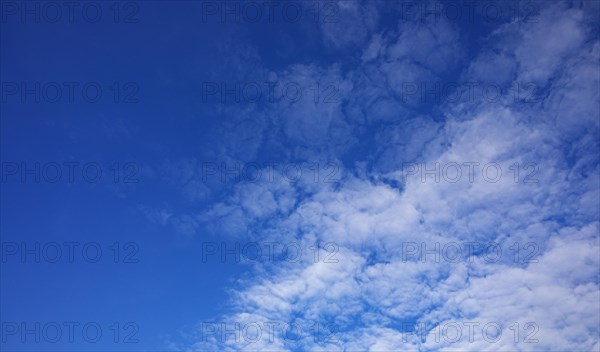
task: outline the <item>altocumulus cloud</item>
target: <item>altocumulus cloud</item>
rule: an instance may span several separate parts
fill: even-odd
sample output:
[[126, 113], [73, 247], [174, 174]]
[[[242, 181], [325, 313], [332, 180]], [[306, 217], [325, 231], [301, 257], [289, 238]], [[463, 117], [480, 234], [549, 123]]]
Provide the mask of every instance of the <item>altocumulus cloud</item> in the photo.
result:
[[[245, 241], [295, 242], [305, 249], [316, 243], [336, 243], [336, 262], [315, 261], [312, 254], [293, 262], [263, 262], [252, 267], [252, 279], [240, 281], [231, 292], [229, 312], [214, 321], [245, 324], [263, 324], [263, 339], [224, 338], [200, 325], [189, 344], [176, 346], [188, 350], [314, 350], [341, 351], [456, 350], [539, 351], [600, 350], [599, 224], [600, 203], [599, 132], [600, 42], [598, 38], [598, 4], [590, 1], [540, 3], [534, 21], [507, 21], [496, 24], [474, 54], [465, 49], [470, 43], [462, 28], [449, 19], [402, 21], [384, 30], [378, 24], [393, 3], [341, 1], [341, 22], [321, 26], [320, 39], [330, 50], [350, 53], [354, 59], [342, 62], [299, 64], [270, 72], [280, 79], [311, 85], [320, 82], [338, 81], [339, 101], [320, 105], [309, 99], [294, 103], [282, 100], [256, 111], [240, 110], [239, 120], [255, 115], [255, 134], [246, 150], [277, 150], [290, 160], [334, 160], [341, 166], [339, 183], [313, 183], [310, 174], [295, 182], [238, 183], [221, 201], [193, 214], [161, 216], [164, 221], [190, 221], [189, 233], [202, 227], [243, 236]], [[456, 86], [468, 86], [471, 81], [497, 88], [493, 101], [478, 95], [456, 99], [420, 99], [419, 93], [406, 100], [407, 83], [444, 81], [449, 71], [455, 72]], [[504, 252], [492, 262], [479, 250], [461, 260], [407, 258], [407, 242], [432, 250], [441, 243], [497, 243]], [[334, 339], [265, 338], [265, 322], [293, 322], [306, 327], [317, 322], [335, 324]], [[463, 164], [461, 178], [436, 181], [434, 175], [422, 175], [423, 168], [477, 162], [473, 180]], [[513, 245], [534, 244], [530, 260], [515, 260]], [[526, 98], [514, 94], [525, 82], [536, 89], [525, 88]], [[456, 326], [462, 327], [462, 338], [454, 340], [443, 333], [455, 335]], [[486, 179], [481, 175], [483, 165], [494, 163]], [[516, 175], [515, 165], [535, 164]], [[237, 161], [234, 149], [222, 152]], [[533, 182], [522, 182], [528, 174]]]

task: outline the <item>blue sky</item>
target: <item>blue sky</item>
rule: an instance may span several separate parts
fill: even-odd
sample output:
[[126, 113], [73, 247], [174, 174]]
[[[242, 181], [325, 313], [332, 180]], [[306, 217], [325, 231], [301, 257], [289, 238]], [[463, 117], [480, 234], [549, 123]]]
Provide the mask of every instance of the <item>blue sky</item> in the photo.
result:
[[[7, 351], [459, 351], [600, 351], [600, 65], [600, 3], [596, 1], [358, 1], [84, 1], [72, 6], [59, 1], [0, 1], [0, 138], [1, 178], [0, 347]], [[447, 331], [461, 327], [460, 339]]]

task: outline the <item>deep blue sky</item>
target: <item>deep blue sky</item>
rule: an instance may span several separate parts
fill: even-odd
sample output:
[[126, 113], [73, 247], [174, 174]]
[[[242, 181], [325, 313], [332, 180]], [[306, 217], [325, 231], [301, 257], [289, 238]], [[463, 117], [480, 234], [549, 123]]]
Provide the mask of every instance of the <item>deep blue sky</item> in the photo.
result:
[[[411, 2], [375, 1], [290, 2], [304, 11], [299, 22], [285, 21], [279, 1], [271, 22], [264, 12], [256, 23], [206, 12], [223, 2], [189, 1], [97, 1], [103, 15], [93, 24], [77, 6], [71, 22], [66, 6], [56, 22], [48, 1], [1, 1], [0, 29], [0, 155], [3, 169], [0, 200], [3, 255], [12, 242], [19, 247], [78, 241], [73, 264], [68, 262], [65, 245], [59, 264], [11, 255], [1, 262], [0, 317], [2, 322], [99, 322], [104, 335], [98, 344], [62, 339], [60, 343], [23, 343], [13, 335], [0, 342], [1, 350], [148, 350], [225, 348], [199, 344], [198, 325], [204, 321], [233, 321], [243, 312], [271, 319], [335, 320], [343, 332], [341, 348], [409, 348], [390, 337], [404, 321], [438, 322], [451, 317], [490, 319], [496, 315], [472, 311], [459, 293], [495, 291], [483, 281], [487, 275], [511, 276], [509, 270], [523, 270], [522, 278], [548, 276], [548, 282], [557, 282], [562, 261], [583, 247], [593, 253], [572, 268], [581, 275], [550, 290], [567, 303], [587, 293], [583, 311], [598, 310], [598, 260], [593, 254], [598, 248], [598, 99], [599, 9], [596, 1], [544, 1], [518, 5], [521, 17], [508, 2], [480, 2], [473, 16], [410, 14]], [[347, 262], [324, 286], [300, 294], [281, 288], [293, 279], [319, 281], [299, 267], [243, 266], [230, 260], [202, 262], [203, 244], [274, 240], [310, 242], [337, 242]], [[535, 242], [548, 258], [548, 271], [507, 262], [505, 267], [404, 269], [397, 266], [398, 239], [429, 241], [438, 239]], [[511, 164], [532, 162], [538, 164], [540, 184], [502, 187], [485, 182], [464, 188], [445, 182], [413, 188], [399, 175], [405, 162], [498, 162], [512, 183]], [[203, 179], [203, 162], [229, 165], [257, 162], [302, 165], [305, 182], [221, 182], [216, 175]], [[569, 304], [555, 316], [534, 315], [522, 318], [553, 321], [571, 313], [573, 331], [548, 322], [538, 349], [565, 347], [552, 340], [553, 335], [590, 333], [584, 338], [563, 338], [567, 347], [598, 348], [598, 313], [590, 315]], [[203, 96], [208, 83], [230, 86], [267, 81], [298, 84], [303, 90], [302, 99], [294, 103], [287, 99], [232, 102], [232, 96]], [[493, 104], [479, 96], [455, 102], [433, 97], [403, 99], [407, 83], [464, 87], [470, 82], [501, 88], [503, 97]], [[336, 164], [335, 183], [313, 182], [306, 163]], [[136, 344], [114, 343], [112, 323], [137, 323]], [[37, 165], [61, 164], [62, 179], [52, 184], [41, 171], [22, 176], [23, 166], [33, 170]], [[87, 243], [97, 243], [104, 251], [99, 263], [86, 263], [79, 250]], [[88, 162], [102, 167], [102, 178], [96, 182], [85, 181], [80, 172]], [[261, 286], [295, 307], [291, 313], [257, 293]], [[510, 293], [496, 302], [483, 294], [479, 306], [506, 304], [523, 313]], [[547, 311], [547, 301], [536, 296], [551, 284], [531, 284], [539, 289], [528, 304]], [[82, 95], [82, 86], [100, 86], [103, 94], [96, 103]], [[412, 292], [423, 292], [423, 301], [384, 282], [410, 282]], [[504, 15], [493, 21], [478, 10], [490, 3]], [[68, 181], [66, 162], [78, 162], [73, 182]], [[136, 248], [135, 263], [123, 263], [124, 255]], [[516, 85], [533, 101], [514, 97]], [[119, 263], [113, 262], [113, 243], [119, 243]], [[51, 102], [56, 85], [63, 87], [58, 101]], [[562, 240], [574, 247], [556, 254]], [[38, 83], [40, 101], [23, 89], [35, 90]], [[41, 11], [39, 15], [23, 13], [23, 6]], [[463, 1], [441, 2], [464, 8]], [[293, 350], [315, 348], [272, 345]], [[316, 86], [322, 95], [313, 100]], [[314, 5], [321, 17], [314, 19]], [[427, 294], [423, 287], [437, 287]]]

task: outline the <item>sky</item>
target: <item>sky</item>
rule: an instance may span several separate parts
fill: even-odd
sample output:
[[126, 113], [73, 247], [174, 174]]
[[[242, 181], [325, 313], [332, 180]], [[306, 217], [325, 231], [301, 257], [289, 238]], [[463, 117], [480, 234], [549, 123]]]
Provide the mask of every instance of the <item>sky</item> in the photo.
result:
[[162, 0], [57, 2], [0, 0], [0, 350], [11, 351], [600, 351], [600, 2], [595, 0], [493, 1], [283, 0], [229, 1]]

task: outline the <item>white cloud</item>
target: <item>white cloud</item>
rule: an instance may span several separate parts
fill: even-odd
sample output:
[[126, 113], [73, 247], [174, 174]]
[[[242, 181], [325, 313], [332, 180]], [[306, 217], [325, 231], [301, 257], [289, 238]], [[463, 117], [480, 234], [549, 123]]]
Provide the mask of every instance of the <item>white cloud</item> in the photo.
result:
[[[354, 29], [341, 35], [339, 26], [324, 27], [325, 39], [333, 44], [334, 34], [340, 34], [336, 46], [364, 45], [361, 67], [343, 76], [351, 99], [324, 107], [308, 103], [276, 106], [288, 120], [281, 122], [288, 138], [325, 147], [335, 120], [350, 137], [356, 125], [395, 120], [406, 124], [383, 125], [378, 136], [390, 145], [376, 146], [376, 159], [388, 168], [383, 176], [378, 168], [353, 174], [347, 170], [339, 184], [247, 184], [236, 187], [232, 195], [198, 217], [200, 221], [215, 222], [247, 236], [300, 242], [305, 249], [317, 242], [335, 242], [339, 247], [339, 263], [314, 262], [310, 256], [294, 263], [274, 263], [256, 269], [254, 280], [243, 282], [233, 295], [235, 303], [225, 320], [330, 321], [341, 327], [338, 343], [305, 342], [304, 349], [421, 350], [537, 350], [598, 349], [599, 304], [598, 254], [600, 196], [598, 154], [590, 151], [598, 147], [598, 41], [585, 41], [590, 36], [583, 11], [558, 4], [542, 10], [537, 23], [506, 23], [492, 35], [503, 49], [487, 48], [464, 68], [463, 79], [494, 80], [503, 85], [529, 79], [545, 89], [539, 102], [525, 104], [506, 96], [495, 105], [479, 101], [444, 104], [444, 123], [422, 114], [407, 113], [416, 106], [395, 110], [402, 81], [434, 78], [464, 58], [457, 31], [447, 22], [435, 27], [407, 23], [398, 33], [352, 36]], [[478, 255], [471, 261], [404, 261], [401, 253], [406, 242], [424, 243], [429, 248], [452, 241], [499, 242], [505, 251], [501, 259], [491, 264]], [[498, 323], [504, 334], [493, 344], [476, 333], [473, 341], [421, 341], [413, 334], [404, 334], [398, 326], [413, 321], [430, 327], [456, 322]], [[458, 182], [403, 175], [402, 162], [418, 159], [431, 169], [436, 164], [479, 162], [472, 182], [465, 167]], [[342, 78], [338, 70], [296, 65], [283, 74], [300, 81], [313, 82], [317, 76]], [[535, 243], [535, 264], [515, 260], [509, 246], [516, 242], [521, 247], [530, 242]], [[497, 163], [503, 171], [498, 183], [484, 180], [481, 171], [486, 163]], [[231, 349], [262, 348], [293, 349], [288, 340], [273, 345], [226, 344]], [[528, 321], [539, 327], [536, 344], [523, 344]], [[355, 2], [342, 2], [348, 19], [360, 12]], [[520, 334], [516, 343], [510, 326], [518, 321]], [[372, 28], [362, 21], [352, 29]], [[387, 185], [394, 178], [401, 187]], [[538, 182], [523, 182], [527, 175]], [[516, 176], [514, 163], [521, 165]]]

